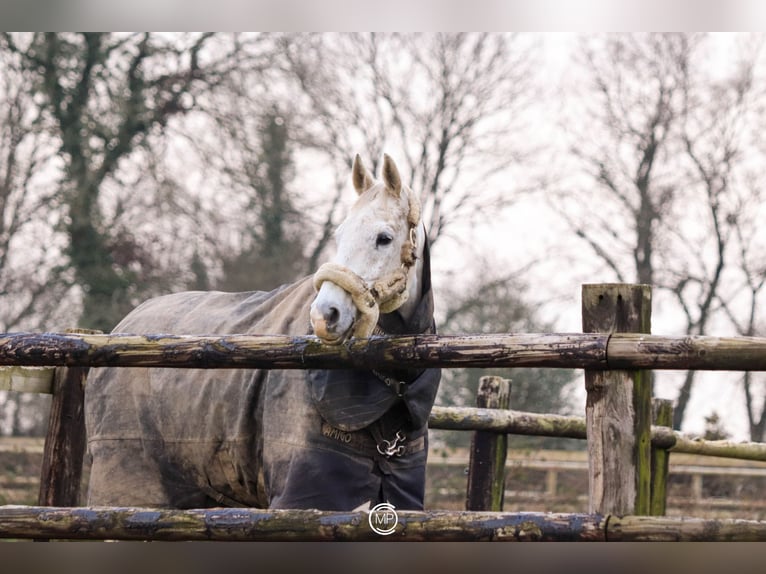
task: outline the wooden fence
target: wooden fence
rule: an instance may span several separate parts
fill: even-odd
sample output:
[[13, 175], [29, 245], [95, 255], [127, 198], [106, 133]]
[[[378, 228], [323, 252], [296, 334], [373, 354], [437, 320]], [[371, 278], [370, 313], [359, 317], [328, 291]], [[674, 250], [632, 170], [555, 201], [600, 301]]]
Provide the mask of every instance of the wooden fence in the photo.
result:
[[[312, 337], [262, 336], [147, 336], [80, 333], [0, 334], [0, 364], [12, 367], [0, 380], [1, 385], [18, 391], [45, 388], [45, 371], [29, 371], [18, 367], [59, 367], [53, 380], [54, 397], [41, 481], [40, 507], [0, 507], [0, 537], [23, 538], [323, 540], [364, 540], [381, 538], [368, 528], [364, 513], [227, 509], [181, 511], [152, 509], [74, 508], [85, 443], [82, 422], [82, 386], [89, 366], [191, 368], [283, 368], [490, 367], [547, 367], [584, 369], [587, 395], [585, 418], [520, 413], [488, 407], [503, 406], [503, 386], [488, 380], [484, 406], [473, 409], [435, 408], [430, 421], [431, 428], [476, 430], [474, 439], [475, 473], [469, 477], [469, 491], [486, 493], [485, 501], [468, 501], [468, 511], [399, 512], [399, 528], [390, 540], [766, 540], [766, 521], [712, 520], [658, 516], [664, 513], [664, 485], [669, 451], [766, 460], [766, 444], [693, 441], [666, 427], [667, 405], [655, 405], [657, 422], [654, 426], [648, 369], [766, 370], [766, 338], [668, 337], [650, 335], [651, 290], [647, 285], [583, 285], [583, 334], [513, 334], [454, 336], [425, 335], [375, 338], [326, 347]], [[503, 438], [508, 433], [588, 438], [589, 504], [588, 514], [501, 513], [502, 495], [496, 492], [502, 480]], [[470, 510], [474, 503], [484, 510]]]

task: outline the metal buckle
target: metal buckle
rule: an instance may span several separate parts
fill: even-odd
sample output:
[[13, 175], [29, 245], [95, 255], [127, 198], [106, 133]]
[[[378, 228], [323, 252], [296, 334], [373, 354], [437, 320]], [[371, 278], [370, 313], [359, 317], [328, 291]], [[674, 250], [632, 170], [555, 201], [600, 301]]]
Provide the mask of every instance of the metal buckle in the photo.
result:
[[389, 458], [393, 456], [400, 456], [404, 454], [405, 448], [403, 444], [406, 438], [401, 431], [397, 431], [395, 437], [391, 441], [384, 439], [377, 445], [377, 449], [380, 454]]
[[379, 371], [373, 369], [372, 373], [382, 381], [387, 386], [392, 388], [396, 392], [397, 396], [402, 397], [406, 384], [405, 382], [396, 379], [385, 375]]

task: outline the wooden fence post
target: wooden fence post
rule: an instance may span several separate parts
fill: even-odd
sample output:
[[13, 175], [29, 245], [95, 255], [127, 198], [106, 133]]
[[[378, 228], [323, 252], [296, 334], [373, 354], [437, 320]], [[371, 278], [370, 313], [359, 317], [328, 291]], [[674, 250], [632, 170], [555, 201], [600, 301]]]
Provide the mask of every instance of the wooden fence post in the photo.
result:
[[[89, 368], [77, 367], [60, 367], [55, 370], [53, 389], [53, 396], [42, 462], [40, 488], [38, 500], [40, 505], [49, 506], [78, 506], [86, 442], [84, 415], [84, 386]], [[101, 331], [81, 329], [69, 329], [68, 333], [93, 334], [100, 334]]]
[[[667, 479], [669, 471], [669, 462], [670, 454], [666, 448], [651, 446], [651, 503], [650, 514], [654, 516], [664, 516], [666, 512], [667, 486]], [[671, 400], [652, 398], [652, 417], [654, 425], [672, 428], [673, 414], [673, 404]]]
[[[591, 370], [585, 369], [586, 401], [586, 421], [589, 468], [589, 512], [593, 513], [622, 515], [631, 514], [648, 515], [650, 510], [651, 391], [649, 371], [636, 370]], [[609, 333], [618, 332], [651, 333], [651, 287], [647, 285], [596, 284], [582, 286], [583, 331]]]
[[[474, 431], [472, 439], [467, 486], [466, 510], [491, 511], [502, 511], [505, 487], [505, 465], [507, 453], [507, 435], [503, 433], [484, 431]], [[477, 408], [509, 409], [510, 403], [511, 381], [497, 376], [485, 376], [480, 378], [477, 396]]]

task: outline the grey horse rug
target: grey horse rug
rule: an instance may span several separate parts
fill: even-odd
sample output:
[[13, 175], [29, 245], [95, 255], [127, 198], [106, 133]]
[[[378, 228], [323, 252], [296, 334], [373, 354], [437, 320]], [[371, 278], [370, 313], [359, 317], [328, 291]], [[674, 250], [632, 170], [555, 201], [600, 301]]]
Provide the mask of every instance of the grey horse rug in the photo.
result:
[[[359, 370], [214, 370], [104, 368], [92, 370], [86, 387], [85, 412], [89, 452], [92, 458], [88, 505], [177, 507], [248, 506], [267, 508], [316, 508], [326, 510], [351, 510], [368, 503], [388, 502], [401, 509], [423, 509], [427, 447], [427, 421], [440, 382], [440, 370], [383, 373]], [[266, 293], [187, 292], [155, 298], [140, 305], [115, 328], [114, 332], [141, 334], [310, 334], [309, 306], [315, 294], [311, 276]], [[380, 316], [378, 332], [401, 334], [435, 332], [427, 246], [424, 254], [423, 291], [420, 306], [407, 324], [397, 312]]]

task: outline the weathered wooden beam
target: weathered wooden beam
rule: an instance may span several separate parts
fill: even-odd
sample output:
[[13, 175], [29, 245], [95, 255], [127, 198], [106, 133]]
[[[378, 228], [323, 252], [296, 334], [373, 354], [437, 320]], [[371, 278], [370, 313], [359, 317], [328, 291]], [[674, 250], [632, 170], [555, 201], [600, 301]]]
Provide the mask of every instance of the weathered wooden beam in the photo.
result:
[[766, 522], [734, 519], [702, 519], [686, 517], [666, 517], [555, 513], [507, 513], [452, 511], [398, 511], [398, 523], [393, 533], [386, 536], [377, 534], [369, 527], [368, 514], [359, 512], [325, 512], [314, 510], [205, 509], [179, 510], [144, 508], [0, 506], [0, 538], [27, 539], [47, 539], [205, 541], [512, 541], [766, 541]]
[[280, 335], [142, 335], [120, 334], [86, 336], [58, 333], [24, 333], [0, 334], [0, 365], [25, 366], [107, 366], [193, 368], [279, 368], [283, 369], [376, 367], [470, 367], [493, 368], [536, 367], [601, 370], [606, 369], [642, 369], [766, 371], [766, 338], [743, 337], [667, 336], [604, 332], [600, 333], [449, 335], [387, 336], [356, 340], [337, 346], [323, 345], [315, 336], [295, 337]]
[[[650, 504], [651, 385], [648, 371], [624, 370], [585, 370], [586, 403], [586, 417], [589, 470], [589, 511], [604, 514], [649, 514]], [[600, 284], [582, 286], [582, 319], [584, 332], [630, 332], [649, 333], [651, 323], [651, 288], [645, 285]]]
[[179, 336], [100, 335], [82, 336], [67, 334], [44, 333], [40, 334], [11, 334], [0, 337], [0, 364], [48, 365], [57, 366], [137, 366], [205, 368], [325, 368], [372, 365], [434, 366], [448, 361], [454, 366], [555, 366], [561, 364], [568, 366], [592, 366], [605, 361], [607, 337], [595, 334], [583, 335], [533, 334], [525, 335], [431, 336], [377, 337], [337, 346], [322, 345], [316, 337], [295, 337], [275, 335]]
[[361, 512], [325, 512], [314, 510], [270, 510], [231, 508], [179, 510], [144, 508], [81, 507], [77, 508], [53, 507], [0, 506], [0, 538], [35, 539], [143, 540], [294, 541], [604, 541], [605, 519], [597, 515], [542, 513], [497, 513], [454, 511], [397, 511], [398, 522], [394, 532], [387, 536], [375, 533], [370, 526], [369, 514]]
[[574, 416], [532, 413], [520, 411], [487, 409], [471, 407], [448, 407], [434, 406], [429, 419], [429, 428], [444, 430], [480, 430], [525, 435], [559, 437], [581, 439], [586, 439], [585, 417], [580, 416]]
[[0, 391], [7, 391], [37, 393], [48, 394], [52, 392], [53, 381], [54, 377], [54, 368], [48, 367], [0, 366]]
[[[667, 448], [657, 447], [652, 443], [651, 456], [651, 484], [650, 489], [651, 493], [650, 514], [656, 516], [664, 516], [666, 512], [667, 488], [667, 479], [669, 472], [669, 464], [670, 456]], [[652, 398], [652, 414], [653, 424], [660, 427], [672, 428], [673, 410], [672, 401], [663, 399]]]
[[741, 542], [766, 541], [766, 522], [735, 519], [705, 519], [689, 517], [629, 516], [610, 516], [607, 520], [606, 541], [623, 542], [643, 541], [652, 542]]
[[[531, 413], [511, 410], [501, 411], [471, 407], [446, 407], [434, 406], [429, 419], [429, 428], [443, 430], [484, 430], [514, 434], [537, 436], [548, 436], [579, 439], [586, 439], [586, 417]], [[713, 441], [687, 436], [678, 431], [662, 426], [651, 426], [651, 441], [653, 447], [667, 449], [671, 452], [692, 454], [749, 460], [766, 461], [766, 443], [721, 441]]]
[[[86, 445], [86, 433], [84, 415], [84, 388], [89, 369], [85, 367], [60, 367], [56, 369], [48, 427], [41, 469], [41, 476], [38, 500], [39, 505], [58, 506], [78, 506]], [[102, 332], [82, 329], [73, 329], [66, 332], [73, 334], [99, 334]]]
[[748, 460], [766, 461], [766, 443], [721, 441], [711, 441], [707, 440], [690, 438], [677, 433], [675, 445], [669, 449], [670, 452], [675, 453], [697, 454], [711, 456]]
[[608, 366], [613, 369], [666, 369], [732, 371], [766, 371], [766, 338], [760, 337], [669, 336], [651, 335], [644, 335], [636, 333], [613, 334], [608, 343]]
[[[466, 511], [502, 511], [505, 488], [505, 465], [507, 450], [507, 434], [482, 430], [473, 432], [470, 452], [466, 496]], [[485, 376], [480, 378], [477, 396], [477, 408], [507, 410], [510, 405], [511, 381], [497, 376]]]
[[86, 443], [86, 434], [84, 418], [84, 386], [89, 368], [67, 367], [56, 369], [53, 397], [41, 469], [38, 503], [42, 505], [55, 506], [74, 506], [78, 505]]
[[607, 336], [596, 334], [583, 335], [539, 334], [517, 335], [510, 334], [455, 336], [419, 335], [357, 339], [341, 345], [325, 345], [313, 336], [298, 337], [274, 335], [183, 336], [165, 335], [78, 335], [54, 333], [0, 335], [0, 365], [169, 367], [180, 368], [276, 368], [291, 369], [369, 367], [427, 367], [440, 365], [486, 367], [516, 366], [585, 367], [605, 362]]

